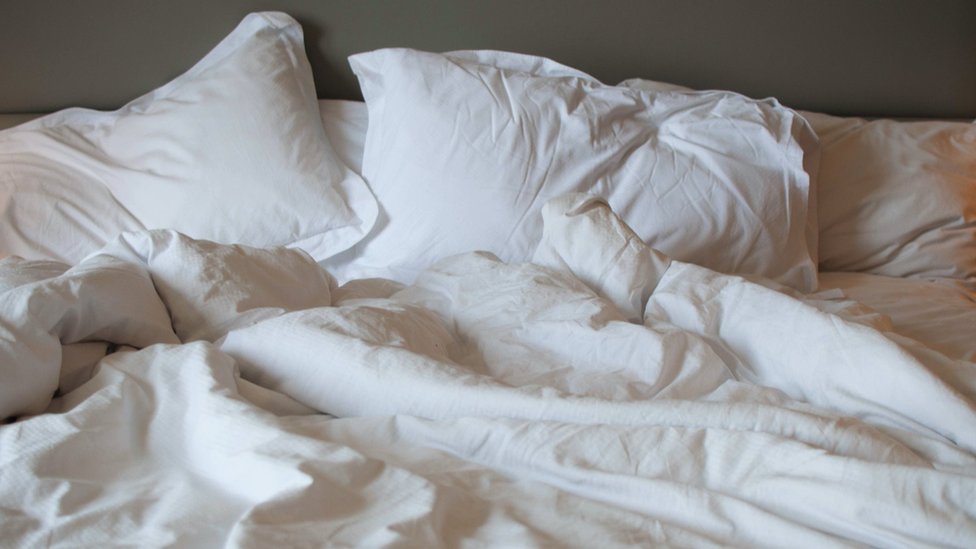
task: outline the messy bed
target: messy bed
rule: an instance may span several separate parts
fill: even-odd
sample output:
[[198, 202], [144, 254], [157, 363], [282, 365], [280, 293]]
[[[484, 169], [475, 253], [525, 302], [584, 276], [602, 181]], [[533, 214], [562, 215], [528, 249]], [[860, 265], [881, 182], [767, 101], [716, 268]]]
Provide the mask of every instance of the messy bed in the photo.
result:
[[548, 58], [489, 50], [436, 53], [398, 47], [369, 51], [349, 58], [366, 101], [317, 100], [298, 22], [280, 12], [253, 13], [188, 72], [113, 112], [71, 107], [0, 131], [0, 448], [0, 544], [7, 546], [581, 546], [972, 546], [976, 532], [976, 128], [969, 122], [872, 120], [793, 110], [776, 100], [637, 79], [610, 85]]

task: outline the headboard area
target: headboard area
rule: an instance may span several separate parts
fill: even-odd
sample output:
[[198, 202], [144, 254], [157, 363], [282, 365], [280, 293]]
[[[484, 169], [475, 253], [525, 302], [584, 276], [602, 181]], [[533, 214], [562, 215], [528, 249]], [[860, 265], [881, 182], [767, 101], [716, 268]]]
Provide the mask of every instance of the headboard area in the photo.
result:
[[109, 0], [5, 0], [0, 6], [0, 113], [45, 112], [76, 105], [110, 110], [183, 72], [227, 34], [248, 11], [284, 10], [302, 23], [320, 98], [359, 98], [358, 85], [345, 60], [352, 53], [392, 46], [438, 51], [462, 49], [500, 49], [546, 56], [589, 73], [609, 84], [636, 76], [698, 88], [730, 89], [755, 97], [775, 96], [788, 106], [842, 115], [973, 118], [976, 112], [976, 3], [969, 0], [450, 0]]

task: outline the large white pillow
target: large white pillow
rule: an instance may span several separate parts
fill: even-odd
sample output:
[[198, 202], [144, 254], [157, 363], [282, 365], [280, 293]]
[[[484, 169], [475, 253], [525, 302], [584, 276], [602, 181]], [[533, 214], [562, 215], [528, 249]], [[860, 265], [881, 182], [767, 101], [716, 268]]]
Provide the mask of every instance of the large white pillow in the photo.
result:
[[940, 121], [909, 122], [836, 117], [817, 113], [804, 113], [820, 137], [823, 149], [819, 190], [820, 258], [822, 270], [867, 272], [895, 277], [960, 280], [976, 291], [976, 124]]
[[295, 245], [319, 260], [350, 247], [369, 231], [376, 217], [375, 201], [362, 179], [343, 164], [332, 149], [321, 124], [311, 71], [305, 54], [301, 28], [290, 16], [274, 12], [251, 14], [194, 67], [172, 81], [111, 113], [76, 108], [60, 111], [0, 133], [0, 256], [16, 255], [75, 263], [122, 231], [159, 228], [174, 229], [195, 238], [256, 246]]
[[541, 208], [548, 199], [570, 192], [587, 192], [606, 199], [647, 243], [678, 259], [695, 262], [722, 271], [765, 275], [804, 291], [816, 286], [816, 223], [808, 202], [812, 183], [803, 163], [816, 157], [815, 140], [803, 118], [771, 101], [755, 101], [732, 93], [664, 94], [605, 85], [586, 75], [543, 58], [496, 52], [429, 53], [405, 49], [388, 49], [351, 56], [350, 62], [360, 81], [370, 115], [362, 171], [381, 204], [381, 212], [373, 232], [351, 250], [326, 262], [340, 279], [377, 275], [408, 282], [432, 262], [448, 255], [477, 249], [492, 251], [506, 261], [529, 261], [542, 233]]

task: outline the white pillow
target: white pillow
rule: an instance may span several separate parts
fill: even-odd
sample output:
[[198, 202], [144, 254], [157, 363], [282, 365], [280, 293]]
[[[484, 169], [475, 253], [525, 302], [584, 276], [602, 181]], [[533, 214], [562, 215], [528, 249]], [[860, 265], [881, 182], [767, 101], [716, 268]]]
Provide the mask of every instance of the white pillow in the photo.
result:
[[815, 113], [804, 113], [820, 137], [822, 146], [819, 198], [820, 237], [820, 264], [823, 270], [867, 272], [895, 277], [962, 280], [972, 290], [976, 290], [976, 124], [938, 121], [906, 122], [837, 117]]
[[176, 79], [111, 113], [74, 108], [55, 113], [0, 133], [0, 254], [51, 259], [74, 263], [121, 232], [146, 228], [170, 228], [200, 239], [260, 246], [286, 245], [300, 247], [319, 260], [349, 247], [367, 233], [376, 218], [376, 202], [360, 177], [341, 164], [323, 130], [300, 26], [290, 16], [274, 12], [251, 14], [194, 67]]
[[548, 199], [570, 192], [585, 192], [603, 197], [647, 243], [674, 257], [724, 271], [762, 274], [805, 291], [816, 286], [816, 224], [807, 204], [812, 184], [803, 162], [816, 155], [815, 139], [802, 118], [770, 101], [755, 101], [730, 93], [656, 95], [645, 91], [604, 85], [582, 73], [541, 58], [496, 52], [461, 52], [442, 55], [403, 49], [388, 49], [352, 56], [349, 61], [359, 78], [370, 115], [362, 171], [381, 204], [381, 212], [373, 231], [350, 251], [325, 262], [340, 279], [380, 275], [409, 283], [421, 269], [444, 256], [474, 250], [489, 250], [508, 262], [529, 261], [542, 233], [541, 207]]
[[340, 100], [319, 100], [319, 108], [323, 125], [327, 136], [335, 151], [344, 164], [357, 174], [361, 174], [364, 144], [368, 123], [368, 115], [365, 103], [360, 101]]

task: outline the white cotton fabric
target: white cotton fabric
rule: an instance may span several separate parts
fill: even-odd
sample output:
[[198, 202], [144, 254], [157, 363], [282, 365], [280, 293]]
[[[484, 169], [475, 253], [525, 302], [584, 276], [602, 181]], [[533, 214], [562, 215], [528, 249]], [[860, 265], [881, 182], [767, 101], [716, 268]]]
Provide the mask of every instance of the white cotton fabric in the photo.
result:
[[330, 305], [335, 280], [302, 251], [282, 248], [262, 249], [238, 245], [222, 245], [208, 241], [194, 240], [173, 231], [155, 231], [122, 235], [99, 254], [144, 265], [158, 294], [172, 317], [174, 333], [184, 342], [199, 340], [213, 341], [221, 337], [234, 326], [298, 308]]
[[[57, 276], [38, 276], [36, 281], [19, 285], [0, 293], [0, 379], [0, 418], [42, 412], [58, 388], [62, 370], [63, 346], [90, 340], [102, 340], [110, 343], [142, 347], [158, 343], [176, 343], [178, 339], [172, 330], [170, 317], [156, 293], [149, 275], [138, 265], [99, 255]], [[0, 265], [0, 279], [10, 280], [16, 276], [2, 273], [8, 269], [37, 271], [49, 263], [5, 261]]]
[[835, 117], [818, 113], [804, 112], [820, 138], [823, 147], [819, 199], [821, 269], [827, 271], [866, 272], [890, 277], [959, 280], [976, 291], [976, 124], [944, 121], [901, 121]]
[[[832, 272], [863, 272], [897, 278], [911, 278], [927, 280], [946, 279], [959, 281], [971, 290], [976, 289], [976, 124], [957, 121], [933, 120], [904, 121], [835, 116], [802, 110], [801, 115], [809, 121], [820, 142], [817, 202], [820, 270]], [[694, 92], [689, 88], [651, 80], [629, 79], [619, 85], [655, 92]]]
[[0, 261], [0, 329], [5, 343], [0, 349], [3, 378], [9, 380], [0, 391], [0, 417], [39, 412], [46, 407], [57, 388], [77, 388], [106, 350], [103, 342], [140, 348], [156, 343], [170, 343], [220, 339], [230, 330], [297, 309], [330, 305], [335, 280], [302, 251], [287, 248], [261, 249], [195, 240], [170, 230], [125, 234], [71, 269], [53, 262], [7, 258]]
[[253, 13], [192, 68], [174, 80], [110, 113], [77, 108], [56, 112], [0, 133], [0, 256], [17, 255], [31, 259], [51, 259], [74, 264], [123, 232], [146, 229], [174, 229], [199, 239], [259, 246], [285, 245], [302, 248], [319, 260], [348, 248], [368, 232], [376, 216], [376, 203], [362, 179], [341, 163], [323, 128], [300, 25], [282, 12]]
[[403, 49], [387, 49], [352, 56], [349, 61], [360, 80], [369, 113], [362, 172], [380, 202], [381, 214], [373, 231], [353, 249], [326, 263], [340, 280], [376, 275], [409, 283], [425, 267], [449, 255], [475, 250], [490, 251], [506, 261], [528, 261], [542, 235], [541, 207], [548, 199], [570, 192], [594, 193], [609, 202], [644, 241], [672, 256], [727, 272], [756, 273], [805, 291], [816, 288], [816, 213], [813, 200], [817, 146], [805, 120], [772, 101], [756, 101], [731, 93], [658, 93], [605, 85], [579, 72], [541, 58], [494, 52], [429, 53]]
[[0, 259], [0, 294], [20, 286], [56, 277], [61, 275], [70, 268], [68, 265], [54, 261], [31, 261], [15, 256]]
[[[766, 286], [673, 260], [654, 274], [652, 293], [639, 297], [642, 316], [632, 323], [614, 302], [635, 306], [627, 290], [638, 279], [624, 267], [662, 256], [625, 247], [616, 269], [597, 271], [592, 262], [607, 255], [596, 245], [634, 242], [629, 230], [603, 202], [575, 195], [550, 203], [546, 238], [566, 268], [506, 263], [485, 252], [446, 257], [408, 286], [365, 280], [334, 290], [331, 305], [289, 309], [257, 320], [244, 311], [221, 339], [115, 351], [99, 361], [90, 380], [56, 398], [43, 413], [0, 426], [0, 511], [6, 543], [29, 545], [414, 546], [626, 547], [653, 545], [781, 547], [966, 546], [976, 535], [976, 386], [968, 364], [883, 330], [886, 325], [852, 305], [812, 297], [802, 301]], [[125, 261], [118, 245], [76, 267], [111, 279], [156, 269], [145, 260], [192, 256], [196, 243], [164, 232], [123, 241], [132, 253]], [[190, 271], [183, 289], [199, 292], [202, 324], [225, 306], [205, 299], [212, 288]], [[1, 293], [25, 291], [41, 310], [64, 299], [39, 289], [70, 272]], [[263, 263], [261, 255], [215, 253], [215, 268], [223, 257], [239, 259], [235, 272]], [[23, 325], [26, 337], [60, 339], [43, 325]], [[148, 303], [156, 293], [148, 284], [125, 298]], [[275, 293], [273, 276], [254, 279], [255, 292]], [[32, 372], [41, 362], [27, 355], [16, 357], [19, 369]], [[92, 303], [72, 310], [98, 315], [100, 299], [88, 292]], [[572, 273], [603, 273], [584, 282]], [[0, 339], [3, 350], [21, 340]]]
[[366, 134], [368, 125], [368, 113], [365, 103], [361, 101], [341, 100], [332, 100], [326, 99], [318, 101], [322, 123], [328, 138], [340, 160], [356, 174], [361, 174]]
[[893, 331], [920, 342], [948, 356], [976, 363], [976, 294], [959, 284], [888, 277], [866, 273], [839, 273], [827, 272], [820, 275], [821, 291], [838, 290], [846, 297], [864, 304], [886, 317]]
[[647, 301], [661, 277], [670, 265], [670, 258], [648, 246], [618, 217], [611, 211], [608, 204], [597, 197], [583, 194], [570, 194], [552, 200], [543, 207], [542, 214], [544, 224], [543, 237], [533, 256], [533, 263], [571, 273], [610, 301], [630, 321], [640, 322]]

